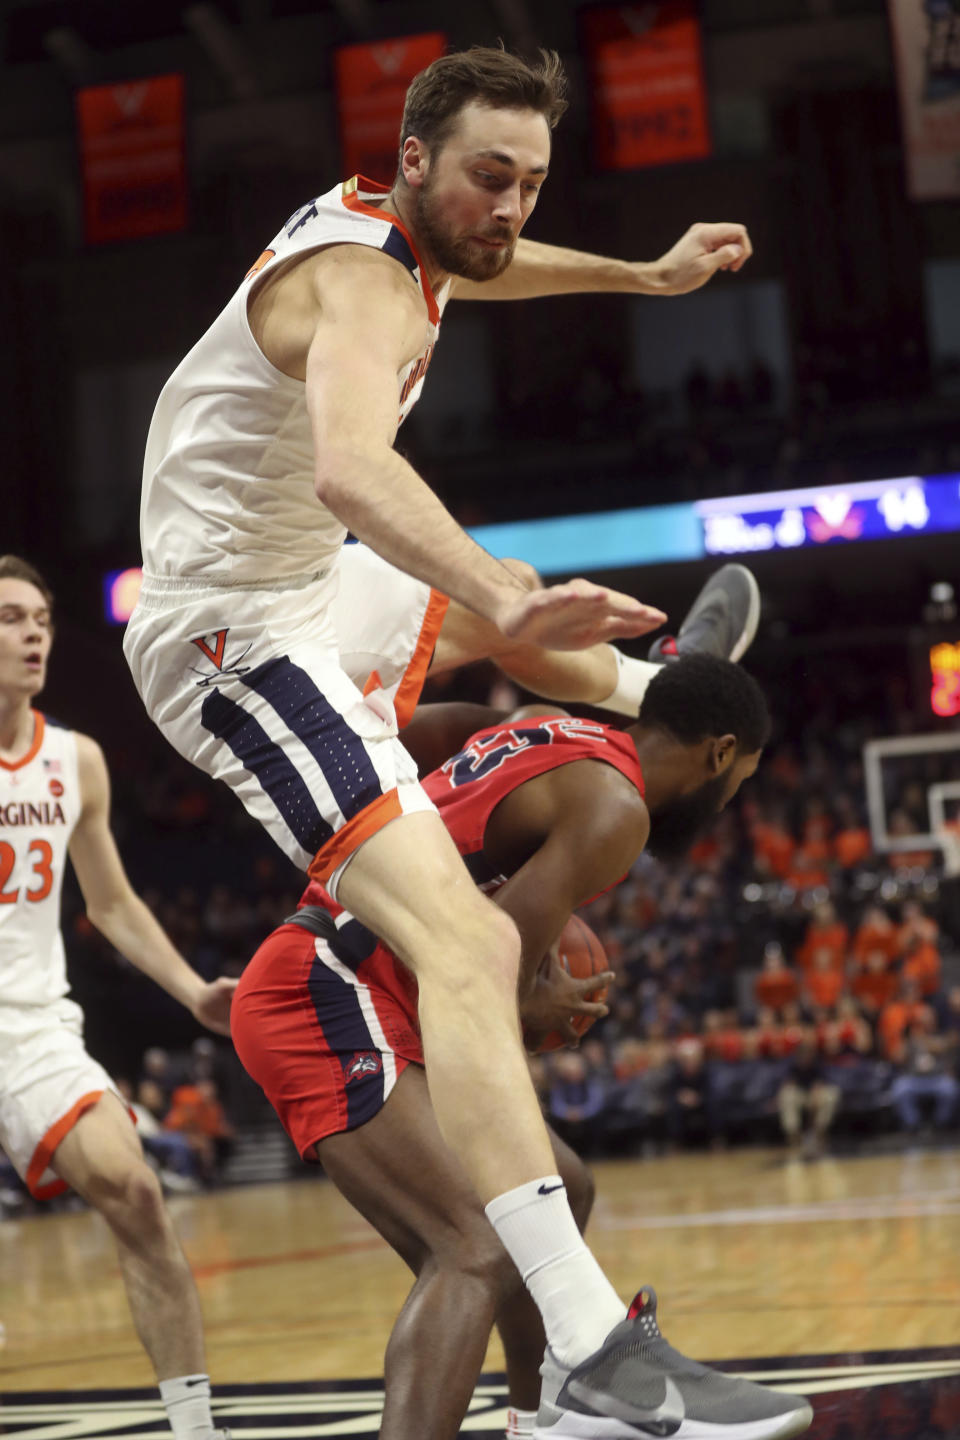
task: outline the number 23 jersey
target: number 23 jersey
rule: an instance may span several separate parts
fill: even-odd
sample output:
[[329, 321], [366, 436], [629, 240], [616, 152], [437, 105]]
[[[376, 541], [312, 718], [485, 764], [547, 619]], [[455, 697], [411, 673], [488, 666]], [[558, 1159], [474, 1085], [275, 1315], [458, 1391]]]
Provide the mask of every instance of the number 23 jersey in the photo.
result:
[[16, 762], [0, 761], [0, 1005], [45, 1005], [65, 995], [68, 989], [63, 942], [60, 927], [61, 890], [69, 840], [82, 810], [75, 734], [34, 710], [34, 737], [28, 752]]

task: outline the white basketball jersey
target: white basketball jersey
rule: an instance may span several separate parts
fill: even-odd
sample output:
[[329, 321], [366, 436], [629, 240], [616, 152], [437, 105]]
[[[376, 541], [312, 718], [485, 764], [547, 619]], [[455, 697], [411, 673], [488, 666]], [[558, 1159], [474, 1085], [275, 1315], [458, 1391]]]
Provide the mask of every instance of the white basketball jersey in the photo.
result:
[[402, 422], [418, 398], [439, 331], [440, 318], [449, 293], [449, 282], [434, 296], [405, 226], [370, 203], [388, 194], [387, 188], [356, 177], [298, 209], [262, 254], [223, 311], [171, 376], [158, 400], [147, 440], [141, 513], [141, 539], [145, 571], [151, 575], [197, 579], [199, 583], [248, 585], [315, 574], [341, 546], [346, 530], [314, 493], [314, 453], [303, 382], [285, 375], [269, 362], [252, 336], [247, 304], [256, 281], [295, 256], [346, 242], [380, 249], [408, 269], [423, 295], [429, 322], [428, 340], [420, 354], [398, 374], [398, 419]]
[[17, 762], [0, 762], [0, 1004], [44, 1005], [65, 995], [68, 989], [63, 942], [60, 929], [61, 892], [69, 839], [82, 811], [75, 734], [34, 711], [34, 741], [26, 755]]

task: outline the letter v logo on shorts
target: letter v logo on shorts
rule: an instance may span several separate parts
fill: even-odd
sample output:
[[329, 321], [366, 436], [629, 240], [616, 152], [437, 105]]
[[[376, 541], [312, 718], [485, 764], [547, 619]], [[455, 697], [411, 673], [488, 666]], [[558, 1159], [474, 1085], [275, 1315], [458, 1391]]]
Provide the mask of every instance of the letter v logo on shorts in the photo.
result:
[[[222, 670], [226, 638], [228, 631], [228, 627], [214, 632], [209, 636], [201, 636], [192, 638], [191, 642], [207, 657], [217, 670]], [[214, 643], [212, 648], [207, 639], [212, 639]]]

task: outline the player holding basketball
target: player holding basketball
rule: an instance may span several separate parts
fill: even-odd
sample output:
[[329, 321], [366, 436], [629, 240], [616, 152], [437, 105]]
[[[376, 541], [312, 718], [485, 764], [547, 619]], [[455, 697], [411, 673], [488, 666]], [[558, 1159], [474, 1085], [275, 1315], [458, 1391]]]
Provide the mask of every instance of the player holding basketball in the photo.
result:
[[[592, 1359], [570, 1378], [547, 1350], [540, 1413], [533, 1431], [544, 1332], [515, 1272], [488, 1227], [467, 1175], [440, 1138], [425, 1082], [412, 976], [318, 885], [310, 885], [297, 915], [270, 936], [244, 972], [234, 1003], [233, 1030], [239, 1057], [267, 1094], [303, 1158], [320, 1161], [334, 1182], [405, 1260], [418, 1277], [391, 1337], [385, 1361], [383, 1440], [453, 1440], [465, 1415], [494, 1321], [504, 1341], [512, 1410], [509, 1436], [628, 1435], [635, 1431], [577, 1404], [602, 1362]], [[494, 901], [513, 918], [522, 936], [521, 1012], [528, 1027], [545, 1034], [576, 1014], [597, 1015], [606, 1009], [583, 998], [599, 981], [573, 981], [556, 966], [546, 981], [540, 967], [573, 909], [617, 883], [647, 844], [660, 855], [680, 856], [756, 767], [769, 725], [765, 701], [754, 681], [730, 662], [700, 655], [661, 669], [648, 688], [637, 723], [625, 732], [535, 706], [482, 728], [424, 782], [476, 883], [496, 892]], [[655, 1298], [608, 1343], [608, 1354], [643, 1339], [649, 1365], [675, 1403], [650, 1406], [648, 1434], [728, 1437], [794, 1436], [810, 1422], [807, 1402], [708, 1371], [668, 1350], [656, 1331]], [[476, 721], [479, 707], [426, 706], [410, 725], [410, 748], [427, 753]], [[547, 1192], [565, 1182], [582, 1227], [593, 1189], [583, 1165], [553, 1136], [557, 1175], [544, 1180]], [[552, 1238], [560, 1255], [566, 1238], [559, 1227]]]
[[91, 738], [61, 727], [31, 705], [44, 684], [53, 631], [51, 593], [40, 574], [18, 557], [2, 556], [0, 570], [0, 1144], [36, 1198], [49, 1198], [71, 1186], [105, 1217], [116, 1239], [121, 1270], [135, 1326], [157, 1375], [173, 1433], [180, 1440], [207, 1440], [228, 1434], [213, 1428], [200, 1310], [193, 1279], [165, 1207], [158, 1179], [145, 1162], [133, 1123], [108, 1074], [83, 1048], [81, 1010], [68, 996], [64, 949], [59, 927], [60, 895], [68, 853], [92, 922], [124, 956], [215, 1031], [227, 1035], [234, 980], [203, 981], [184, 961], [129, 884], [109, 827], [109, 779], [101, 750]]
[[[416, 972], [426, 1062], [439, 1129], [462, 1164], [512, 1258], [534, 1291], [553, 1353], [570, 1368], [599, 1352], [625, 1308], [580, 1238], [562, 1190], [543, 1184], [555, 1165], [516, 1029], [516, 988], [521, 941], [512, 919], [478, 893], [397, 736], [393, 710], [374, 689], [366, 702], [342, 669], [332, 607], [346, 528], [388, 561], [454, 599], [513, 641], [575, 650], [654, 628], [663, 617], [629, 598], [580, 581], [536, 591], [470, 541], [393, 446], [397, 428], [419, 394], [450, 297], [509, 299], [568, 292], [682, 293], [747, 260], [750, 240], [740, 225], [695, 226], [661, 260], [648, 265], [614, 261], [519, 240], [549, 166], [551, 130], [564, 107], [558, 58], [531, 66], [499, 50], [478, 50], [443, 58], [414, 80], [407, 95], [397, 181], [389, 192], [355, 179], [302, 206], [270, 244], [225, 309], [174, 373], [160, 396], [148, 439], [142, 512], [144, 586], [125, 638], [125, 651], [150, 715], [182, 754], [231, 787], [289, 855]], [[591, 1398], [596, 1415], [647, 1425], [652, 1376], [640, 1352]]]

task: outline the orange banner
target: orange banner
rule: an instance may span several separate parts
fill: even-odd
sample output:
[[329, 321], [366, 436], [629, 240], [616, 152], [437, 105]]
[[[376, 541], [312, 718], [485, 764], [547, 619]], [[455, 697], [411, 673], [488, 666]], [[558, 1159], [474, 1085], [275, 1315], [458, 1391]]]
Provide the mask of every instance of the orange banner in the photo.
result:
[[955, 1], [889, 0], [890, 21], [894, 43], [908, 192], [913, 200], [954, 199], [960, 196], [960, 11]]
[[182, 74], [169, 74], [128, 83], [84, 88], [76, 94], [84, 195], [85, 235], [88, 243], [102, 243], [184, 229], [187, 221], [187, 197], [184, 125], [184, 84]]
[[629, 169], [703, 158], [711, 153], [706, 91], [703, 73], [701, 29], [694, 0], [667, 0], [663, 3], [635, 3], [585, 10], [581, 16], [591, 90], [595, 164], [602, 169]]
[[400, 127], [406, 90], [414, 76], [447, 51], [447, 38], [440, 32], [431, 32], [392, 40], [351, 45], [337, 50], [335, 58], [335, 74], [343, 169], [347, 178], [357, 173], [383, 183], [390, 183], [396, 174]]

